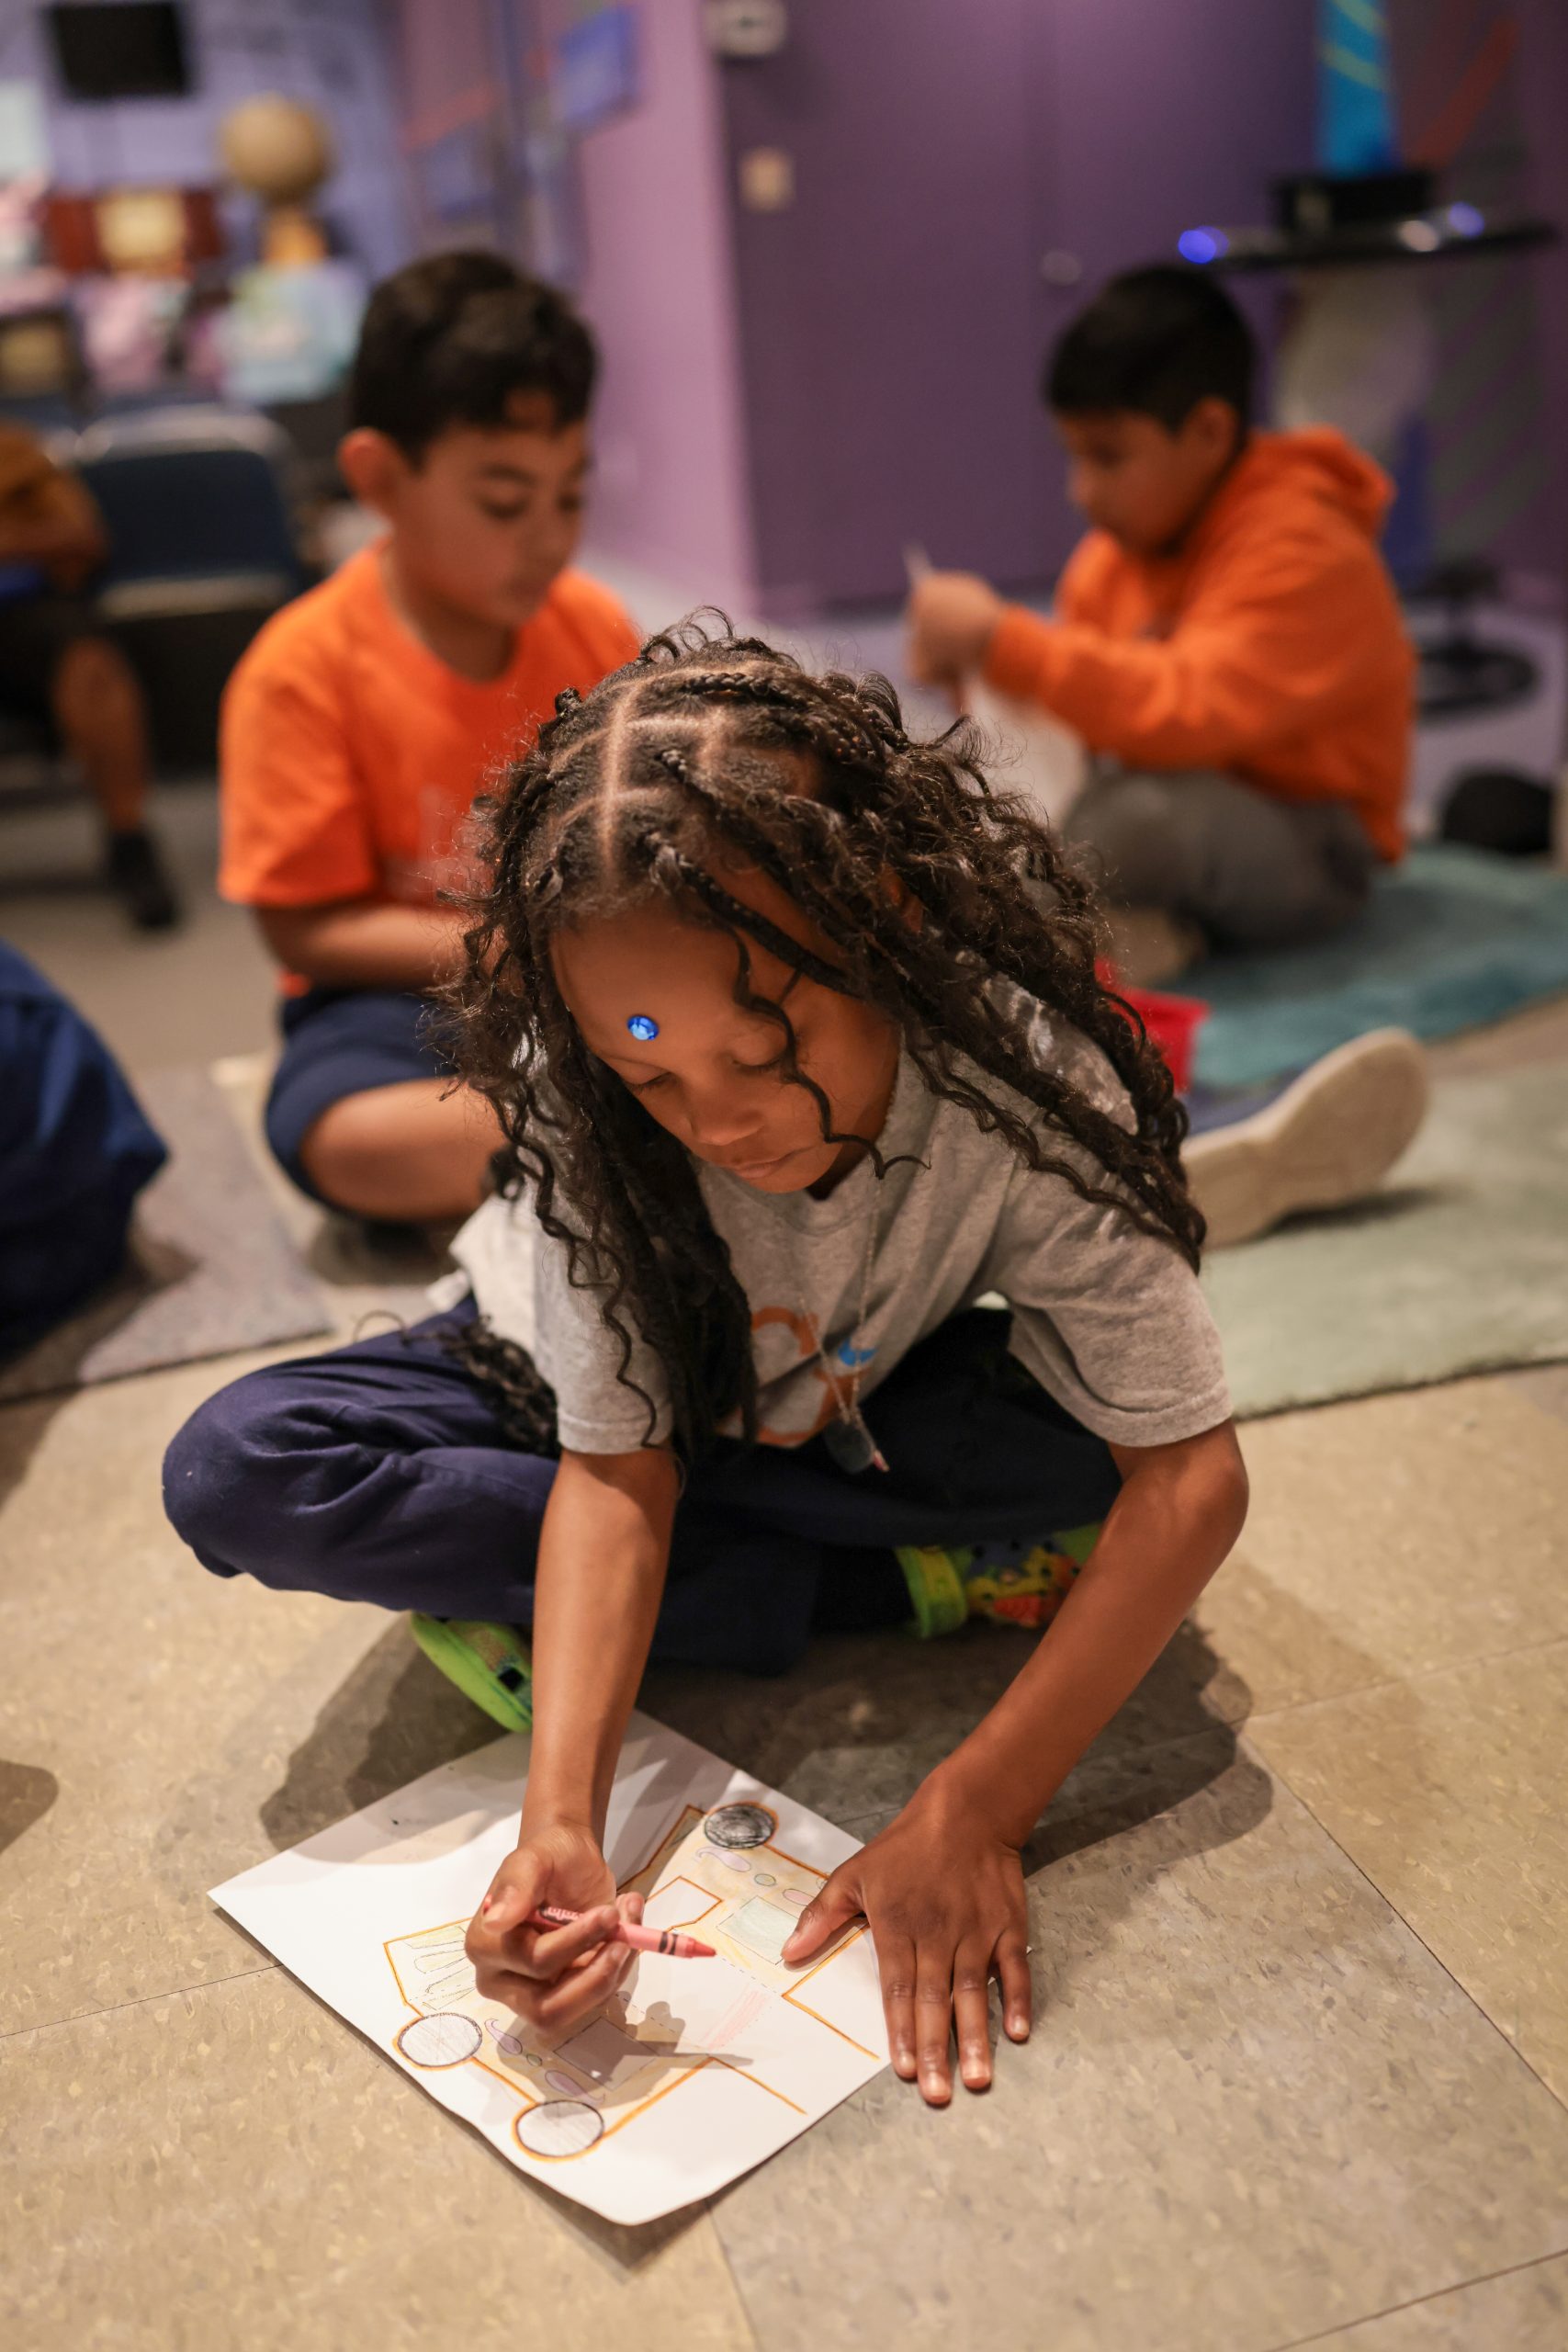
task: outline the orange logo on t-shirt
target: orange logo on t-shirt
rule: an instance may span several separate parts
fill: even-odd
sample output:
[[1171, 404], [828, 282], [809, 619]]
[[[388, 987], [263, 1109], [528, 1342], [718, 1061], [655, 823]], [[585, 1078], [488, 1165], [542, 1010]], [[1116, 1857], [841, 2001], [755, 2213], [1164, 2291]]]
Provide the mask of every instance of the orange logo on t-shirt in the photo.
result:
[[750, 1322], [753, 1340], [771, 1327], [781, 1327], [794, 1336], [798, 1352], [795, 1359], [769, 1373], [759, 1363], [759, 1385], [763, 1387], [789, 1377], [795, 1370], [807, 1369], [822, 1388], [815, 1419], [803, 1429], [784, 1430], [761, 1422], [757, 1431], [759, 1442], [795, 1448], [811, 1442], [840, 1412], [841, 1400], [855, 1370], [876, 1353], [874, 1348], [852, 1350], [847, 1343], [839, 1352], [845, 1364], [845, 1382], [840, 1385], [825, 1364], [817, 1329], [807, 1314], [779, 1305], [755, 1309]]

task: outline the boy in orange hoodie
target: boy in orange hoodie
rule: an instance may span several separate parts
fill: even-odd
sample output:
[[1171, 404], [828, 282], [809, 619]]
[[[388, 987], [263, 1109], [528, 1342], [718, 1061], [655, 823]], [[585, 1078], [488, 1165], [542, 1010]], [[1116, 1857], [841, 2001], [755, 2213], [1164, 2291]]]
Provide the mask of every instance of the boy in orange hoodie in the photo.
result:
[[1251, 430], [1255, 348], [1245, 320], [1219, 286], [1198, 270], [1157, 265], [1114, 278], [1065, 333], [1048, 366], [1044, 394], [1070, 458], [1070, 493], [1093, 525], [1063, 571], [1053, 621], [1010, 604], [972, 574], [929, 573], [910, 598], [911, 665], [919, 677], [952, 686], [977, 672], [999, 693], [1039, 705], [1082, 739], [1091, 756], [1090, 779], [1063, 828], [1102, 865], [1126, 978], [1166, 978], [1201, 951], [1302, 945], [1340, 928], [1363, 906], [1377, 863], [1398, 859], [1412, 719], [1413, 657], [1376, 538], [1391, 490], [1382, 473], [1333, 430], [1268, 434]]

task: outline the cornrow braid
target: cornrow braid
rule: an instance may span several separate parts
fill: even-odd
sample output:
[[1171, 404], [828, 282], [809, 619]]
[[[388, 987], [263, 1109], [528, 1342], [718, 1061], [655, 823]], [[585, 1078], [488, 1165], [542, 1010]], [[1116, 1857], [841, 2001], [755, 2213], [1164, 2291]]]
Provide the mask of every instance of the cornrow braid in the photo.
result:
[[[883, 1174], [875, 1139], [835, 1135], [829, 1099], [800, 1064], [787, 1007], [754, 989], [752, 950], [761, 947], [820, 985], [877, 1007], [896, 1024], [927, 1086], [1001, 1137], [1021, 1161], [1169, 1242], [1195, 1267], [1204, 1230], [1179, 1169], [1187, 1117], [1135, 1012], [1097, 977], [1100, 918], [1089, 884], [1022, 798], [987, 782], [976, 731], [964, 720], [933, 741], [909, 738], [893, 689], [883, 678], [807, 673], [794, 660], [706, 613], [649, 639], [638, 657], [582, 697], [570, 691], [487, 811], [490, 856], [451, 1008], [461, 1074], [494, 1105], [506, 1141], [496, 1161], [506, 1190], [529, 1189], [539, 1225], [564, 1248], [572, 1286], [592, 1289], [619, 1350], [619, 1379], [655, 1415], [631, 1368], [637, 1343], [651, 1349], [668, 1382], [676, 1448], [693, 1460], [735, 1415], [748, 1439], [757, 1425], [749, 1304], [705, 1208], [694, 1159], [583, 1045], [558, 991], [550, 947], [564, 926], [652, 901], [729, 936], [737, 951], [736, 1001], [779, 1029], [778, 1074], [814, 1099], [825, 1141], [863, 1141]], [[1126, 1090], [1135, 1121], [1130, 1131], [1032, 1050], [1032, 1021], [1042, 1005], [1100, 1047]], [[508, 1428], [531, 1436], [550, 1428], [554, 1404], [530, 1361], [478, 1327], [457, 1341], [476, 1373], [505, 1391]], [[740, 858], [778, 883], [829, 946], [816, 954], [724, 887], [724, 862]]]

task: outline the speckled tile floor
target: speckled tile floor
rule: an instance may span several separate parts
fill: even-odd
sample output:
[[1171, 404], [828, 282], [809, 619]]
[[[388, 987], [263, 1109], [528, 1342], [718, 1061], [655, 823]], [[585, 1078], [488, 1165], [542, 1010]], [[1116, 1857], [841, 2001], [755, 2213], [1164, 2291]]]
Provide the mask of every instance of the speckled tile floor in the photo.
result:
[[[1568, 1374], [1540, 1370], [1286, 1416], [1247, 1430], [1255, 1506], [1242, 1546], [1142, 1689], [1076, 1772], [1029, 1854], [1041, 2020], [1028, 2047], [1005, 2052], [993, 2094], [933, 2116], [886, 2075], [714, 2205], [637, 2234], [603, 2226], [513, 2175], [214, 1912], [204, 1890], [489, 1734], [384, 1618], [204, 1578], [162, 1521], [156, 1478], [162, 1443], [234, 1363], [195, 1366], [0, 1412], [0, 1644], [13, 1696], [0, 1774], [0, 2056], [7, 2186], [0, 2209], [0, 2332], [9, 2352], [400, 2352], [413, 2346], [519, 2352], [617, 2336], [644, 2351], [821, 2352], [1048, 2346], [1056, 2352], [1560, 2352], [1568, 2336], [1568, 1894], [1562, 1769], [1568, 1713]], [[775, 1684], [667, 1672], [649, 1679], [649, 1708], [864, 1835], [880, 1823], [1016, 1668], [1020, 1635], [981, 1627], [942, 1645], [839, 1637]], [[1562, 1020], [1543, 1014], [1451, 1050], [1462, 1067], [1565, 1050]], [[205, 1057], [255, 1048], [248, 978], [189, 1041]], [[70, 984], [75, 933], [96, 919], [73, 896], [60, 932], [32, 905], [28, 944]], [[337, 1264], [345, 1318], [389, 1270]], [[185, 977], [238, 944], [216, 917]], [[105, 990], [118, 953], [97, 943], [92, 985]]]

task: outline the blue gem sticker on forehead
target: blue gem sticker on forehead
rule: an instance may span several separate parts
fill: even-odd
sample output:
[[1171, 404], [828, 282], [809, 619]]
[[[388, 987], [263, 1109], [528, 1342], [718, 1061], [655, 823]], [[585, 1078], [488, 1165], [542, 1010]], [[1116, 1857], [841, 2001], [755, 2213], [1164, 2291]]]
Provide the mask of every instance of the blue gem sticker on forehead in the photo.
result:
[[659, 1023], [650, 1016], [641, 1013], [635, 1013], [627, 1018], [626, 1026], [630, 1034], [640, 1042], [650, 1042], [659, 1035]]

